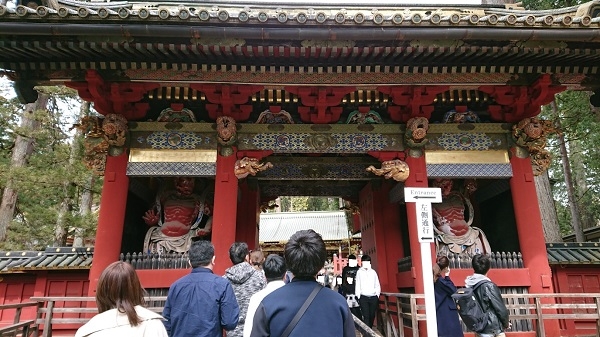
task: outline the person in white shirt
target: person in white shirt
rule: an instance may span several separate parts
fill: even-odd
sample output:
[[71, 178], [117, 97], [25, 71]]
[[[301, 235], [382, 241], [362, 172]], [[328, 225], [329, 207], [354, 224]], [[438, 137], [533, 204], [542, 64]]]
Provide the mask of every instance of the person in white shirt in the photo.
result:
[[249, 337], [251, 334], [254, 316], [257, 309], [263, 298], [275, 290], [285, 285], [284, 279], [287, 271], [284, 258], [275, 254], [270, 254], [263, 263], [263, 270], [268, 282], [265, 288], [251, 296], [249, 303], [243, 330], [243, 337]]
[[364, 254], [361, 259], [361, 268], [357, 271], [356, 278], [355, 294], [359, 298], [359, 302], [363, 318], [362, 319], [365, 324], [372, 329], [378, 304], [378, 301], [381, 290], [377, 272], [371, 268], [371, 256]]

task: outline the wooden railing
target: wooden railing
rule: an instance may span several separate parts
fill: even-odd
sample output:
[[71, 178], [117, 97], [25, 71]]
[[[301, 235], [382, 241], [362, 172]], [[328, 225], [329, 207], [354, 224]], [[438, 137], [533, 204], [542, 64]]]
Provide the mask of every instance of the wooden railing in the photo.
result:
[[[37, 306], [37, 316], [35, 320], [28, 321], [33, 330], [33, 336], [38, 337], [41, 330], [43, 337], [50, 337], [54, 326], [70, 326], [76, 328], [84, 324], [92, 318], [97, 312], [95, 297], [32, 297], [31, 300], [36, 302], [26, 304], [29, 306]], [[146, 298], [146, 307], [151, 310], [160, 314], [163, 309], [166, 296], [150, 296]], [[362, 322], [358, 318], [354, 317], [355, 328], [360, 332], [363, 337], [381, 337], [381, 334], [371, 329]], [[23, 337], [28, 336], [24, 334]]]
[[[489, 255], [491, 264], [491, 268], [506, 269], [514, 269], [523, 268], [524, 265], [521, 252], [491, 252]], [[471, 257], [459, 255], [460, 254], [450, 253], [448, 257], [451, 269], [471, 269], [472, 267]], [[399, 272], [411, 270], [412, 264], [412, 260], [411, 256], [398, 259], [398, 270]]]
[[[42, 330], [42, 337], [50, 337], [53, 327], [58, 325], [63, 327], [69, 326], [75, 329], [89, 321], [94, 315], [98, 313], [94, 297], [32, 297], [31, 299], [38, 307], [35, 322], [36, 328], [33, 335], [37, 337]], [[147, 308], [158, 313], [162, 312], [166, 296], [151, 296], [146, 298], [146, 302]]]
[[[532, 331], [538, 336], [545, 336], [545, 328], [543, 322], [547, 320], [588, 320], [595, 323], [596, 331], [600, 332], [600, 293], [556, 293], [552, 294], [502, 294], [510, 314], [510, 320], [514, 328], [520, 331]], [[380, 301], [380, 317], [382, 321], [379, 328], [389, 337], [405, 337], [405, 327], [412, 331], [412, 337], [419, 337], [419, 321], [426, 321], [424, 294], [381, 293]]]
[[24, 303], [8, 304], [0, 305], [0, 311], [15, 309], [15, 314], [13, 324], [8, 325], [0, 328], [0, 336], [18, 336], [20, 332], [20, 336], [25, 337], [29, 336], [33, 332], [35, 328], [35, 320], [29, 319], [21, 321], [21, 316], [23, 308], [37, 307], [37, 302], [26, 302]]

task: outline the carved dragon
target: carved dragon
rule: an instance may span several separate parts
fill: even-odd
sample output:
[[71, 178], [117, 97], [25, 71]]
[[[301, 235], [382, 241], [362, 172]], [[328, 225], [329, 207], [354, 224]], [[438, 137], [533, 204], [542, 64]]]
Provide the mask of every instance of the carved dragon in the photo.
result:
[[408, 178], [409, 174], [409, 166], [404, 161], [397, 159], [393, 159], [395, 160], [383, 161], [380, 169], [378, 169], [373, 166], [369, 166], [366, 170], [375, 174], [375, 175], [382, 176], [382, 175], [387, 179], [393, 178], [395, 181], [404, 182]]
[[234, 168], [234, 173], [238, 179], [242, 179], [250, 175], [255, 176], [259, 172], [264, 171], [274, 166], [269, 162], [264, 163], [260, 163], [258, 159], [249, 157], [245, 157], [236, 161]]

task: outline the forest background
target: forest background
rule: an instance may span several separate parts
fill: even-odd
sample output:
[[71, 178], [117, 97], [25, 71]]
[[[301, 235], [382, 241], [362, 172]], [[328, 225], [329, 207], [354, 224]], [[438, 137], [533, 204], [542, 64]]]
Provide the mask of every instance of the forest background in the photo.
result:
[[[8, 80], [0, 78], [0, 188], [2, 199], [0, 206], [0, 250], [38, 250], [50, 246], [65, 246], [68, 241], [75, 246], [93, 244], [102, 187], [102, 178], [83, 165], [83, 134], [74, 126], [82, 117], [97, 115], [90, 103], [81, 101], [73, 90], [62, 87], [39, 87], [39, 99], [34, 103], [23, 105], [18, 102]], [[575, 234], [576, 241], [584, 241], [584, 230], [598, 226], [600, 217], [600, 151], [596, 144], [600, 144], [600, 111], [590, 104], [590, 92], [568, 91], [556, 95], [555, 101], [542, 109], [541, 118], [551, 120], [561, 132], [550, 137], [546, 148], [553, 154], [552, 165], [546, 173], [536, 178], [546, 242], [560, 242], [566, 234]], [[297, 197], [282, 197], [277, 202], [279, 211], [304, 211], [337, 210], [344, 204], [337, 198]], [[528, 9], [551, 9], [577, 5], [585, 1], [524, 0], [522, 5]]]

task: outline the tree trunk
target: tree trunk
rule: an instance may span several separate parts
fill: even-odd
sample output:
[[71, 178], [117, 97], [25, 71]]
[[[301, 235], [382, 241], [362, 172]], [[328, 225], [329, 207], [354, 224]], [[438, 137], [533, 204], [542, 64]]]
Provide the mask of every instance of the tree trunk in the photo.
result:
[[[87, 215], [91, 213], [91, 209], [93, 204], [93, 195], [92, 186], [93, 188], [95, 178], [93, 174], [88, 177], [88, 181], [81, 194], [79, 205], [79, 215], [85, 219]], [[83, 230], [80, 228], [76, 228], [73, 243], [73, 247], [84, 247], [84, 238], [82, 234]]]
[[584, 159], [582, 155], [583, 149], [579, 140], [571, 140], [569, 146], [570, 151], [573, 164], [573, 175], [575, 196], [581, 213], [581, 230], [595, 226], [594, 216], [586, 205], [586, 201], [590, 199], [585, 196], [588, 191], [587, 177], [586, 170], [584, 163]]
[[563, 242], [560, 229], [552, 192], [547, 171], [545, 173], [534, 178], [537, 192], [540, 211], [544, 234], [545, 240], [547, 242]]
[[[558, 134], [561, 158], [564, 174], [566, 188], [571, 215], [571, 224], [573, 228], [577, 242], [583, 242], [585, 241], [580, 221], [580, 216], [578, 206], [576, 202], [570, 163], [568, 153], [566, 146], [565, 139], [563, 134]], [[556, 117], [556, 126], [560, 131], [561, 127], [561, 124], [556, 104], [554, 100], [551, 104], [553, 112]]]
[[[46, 109], [49, 97], [48, 95], [40, 92], [36, 102], [27, 104], [22, 114], [20, 127], [22, 131], [16, 138], [12, 152], [11, 163], [11, 170], [14, 169], [24, 167], [33, 150], [34, 140], [31, 134], [40, 127], [40, 123], [35, 118], [35, 111]], [[0, 205], [0, 242], [5, 241], [8, 229], [13, 219], [17, 200], [18, 192], [14, 185], [12, 176], [8, 181], [3, 193]]]
[[[84, 220], [91, 212], [93, 201], [93, 188], [95, 180], [95, 176], [92, 172], [88, 177], [86, 185], [82, 190], [79, 202], [79, 214]], [[83, 247], [85, 243], [83, 235], [83, 229], [79, 228], [76, 228], [74, 237], [73, 246], [76, 247]], [[91, 102], [83, 101], [80, 108], [80, 117], [89, 116], [90, 112], [90, 108]]]

